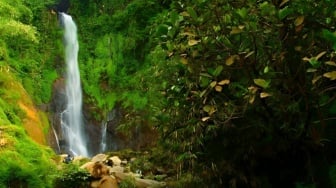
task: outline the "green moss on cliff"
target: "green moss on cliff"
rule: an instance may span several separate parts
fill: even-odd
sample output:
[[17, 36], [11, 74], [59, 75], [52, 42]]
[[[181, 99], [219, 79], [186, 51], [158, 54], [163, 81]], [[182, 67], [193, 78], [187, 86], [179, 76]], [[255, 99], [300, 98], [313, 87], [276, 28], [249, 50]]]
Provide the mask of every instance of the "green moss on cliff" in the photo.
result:
[[[37, 117], [34, 121], [32, 114], [36, 113], [36, 110], [32, 111], [31, 109], [35, 109], [29, 97], [25, 92], [23, 88], [11, 73], [6, 71], [1, 71], [0, 82], [0, 162], [3, 165], [0, 169], [0, 187], [19, 187], [23, 186], [34, 187], [52, 187], [53, 175], [55, 171], [55, 165], [50, 159], [54, 154], [52, 150], [36, 143], [32, 138], [28, 136], [29, 131], [39, 132], [38, 130], [42, 131], [40, 125], [42, 121]], [[31, 122], [35, 122], [35, 124], [26, 131], [25, 126]], [[21, 109], [23, 105], [26, 109]], [[29, 113], [25, 110], [30, 110]]]

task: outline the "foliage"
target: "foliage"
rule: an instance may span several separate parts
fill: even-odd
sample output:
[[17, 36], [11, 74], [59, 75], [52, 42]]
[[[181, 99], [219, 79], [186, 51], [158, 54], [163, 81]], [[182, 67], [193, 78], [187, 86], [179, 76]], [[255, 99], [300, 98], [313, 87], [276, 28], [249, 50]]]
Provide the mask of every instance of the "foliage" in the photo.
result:
[[22, 128], [15, 125], [10, 125], [8, 126], [1, 126], [0, 144], [0, 160], [3, 165], [0, 171], [1, 176], [0, 181], [0, 187], [19, 187], [23, 186], [34, 187], [52, 187], [53, 179], [53, 174], [55, 167], [50, 160], [52, 155], [52, 151], [46, 149], [38, 145], [29, 138], [26, 134]]
[[64, 164], [62, 165], [62, 169], [56, 177], [54, 186], [58, 188], [63, 188], [72, 187], [76, 188], [87, 187], [88, 185], [90, 174], [84, 169], [78, 168], [80, 167], [76, 165], [71, 163], [69, 164]]
[[36, 143], [28, 136], [23, 127], [23, 123], [22, 121], [26, 116], [25, 112], [18, 105], [20, 101], [22, 102], [28, 100], [22, 97], [29, 97], [27, 96], [20, 96], [23, 89], [17, 87], [22, 87], [11, 73], [9, 67], [2, 66], [0, 72], [1, 72], [0, 77], [0, 162], [2, 163], [2, 167], [0, 170], [0, 187], [52, 187], [53, 179], [55, 168], [54, 163], [50, 159], [53, 155], [52, 151]]
[[94, 106], [91, 111], [98, 120], [102, 119], [112, 109], [120, 105], [125, 113], [124, 116], [129, 117], [121, 122], [128, 128], [136, 126], [143, 126], [138, 122], [150, 122], [151, 114], [159, 109], [153, 105], [162, 95], [150, 87], [157, 88], [149, 80], [152, 76], [153, 72], [148, 70], [154, 60], [147, 58], [151, 45], [150, 33], [152, 32], [151, 24], [156, 15], [162, 10], [162, 6], [155, 1], [145, 1], [135, 0], [133, 1], [99, 1], [86, 4], [75, 1], [71, 13], [76, 18], [78, 26], [85, 29], [79, 30], [79, 36], [81, 49], [79, 52], [79, 60], [84, 93], [86, 94], [84, 99], [86, 104]]
[[[165, 110], [170, 116], [169, 121], [162, 121], [159, 127], [162, 135], [162, 141], [170, 155], [177, 158], [178, 171], [198, 172], [200, 168], [208, 173], [202, 175], [204, 180], [227, 187], [240, 187], [244, 186], [257, 187], [270, 184], [285, 187], [294, 186], [295, 181], [305, 181], [327, 187], [329, 183], [320, 173], [326, 174], [330, 161], [315, 156], [316, 152], [326, 151], [331, 159], [333, 152], [323, 145], [327, 144], [324, 139], [335, 140], [335, 136], [328, 135], [325, 129], [332, 130], [333, 111], [335, 100], [333, 93], [334, 67], [335, 56], [333, 48], [334, 36], [335, 15], [330, 5], [334, 3], [326, 0], [316, 4], [312, 1], [284, 1], [280, 2], [262, 1], [173, 1], [169, 12], [164, 12], [158, 20], [156, 34], [161, 47], [166, 51], [169, 69], [161, 68], [161, 72], [169, 72], [169, 77], [164, 78], [168, 83], [166, 90], [167, 106]], [[311, 176], [316, 182], [310, 182]], [[318, 164], [318, 160], [325, 161]], [[314, 156], [313, 162], [309, 160]]]
[[128, 176], [120, 182], [119, 185], [120, 188], [135, 188], [137, 187], [135, 181], [134, 177], [130, 176]]
[[[21, 78], [26, 83], [30, 83], [27, 87], [31, 93], [36, 93], [38, 86], [31, 83], [39, 83], [41, 77], [39, 73], [44, 68], [40, 64], [41, 51], [36, 48], [40, 43], [40, 39], [38, 30], [32, 23], [34, 19], [34, 15], [30, 8], [26, 6], [24, 1], [18, 0], [4, 0], [0, 2], [1, 27], [0, 52], [0, 149], [0, 160], [2, 164], [0, 171], [0, 187], [52, 187], [55, 168], [54, 164], [50, 159], [53, 155], [52, 151], [36, 143], [29, 138], [23, 127], [23, 119], [28, 115], [19, 107], [19, 102], [25, 102], [31, 100], [24, 97], [28, 97], [20, 84]], [[34, 96], [39, 99], [39, 94]], [[40, 2], [41, 6], [45, 5]]]
[[[278, 1], [225, 1], [207, 0], [167, 1], [106, 1], [102, 0], [84, 4], [74, 0], [72, 15], [77, 15], [79, 27], [84, 28], [80, 33], [81, 44], [80, 59], [84, 90], [87, 95], [86, 102], [99, 108], [93, 108], [100, 118], [117, 106], [122, 106], [124, 118], [119, 129], [126, 132], [136, 126], [149, 125], [154, 126], [161, 134], [160, 146], [164, 148], [178, 177], [183, 177], [184, 173], [199, 177], [208, 185], [219, 185], [227, 187], [294, 186], [297, 181], [305, 185], [329, 185], [325, 178], [334, 155], [331, 151], [335, 139], [332, 123], [336, 112], [334, 90], [335, 68], [335, 14], [332, 8], [335, 3], [327, 0], [316, 3], [310, 0]], [[322, 153], [326, 153], [328, 160], [324, 160]]]
[[[90, 104], [98, 121], [114, 108], [122, 108], [123, 118], [119, 130], [127, 131], [138, 126], [151, 126], [160, 132], [160, 151], [153, 160], [175, 170], [178, 186], [191, 186], [203, 184], [212, 187], [334, 187], [335, 133], [334, 122], [336, 113], [335, 86], [336, 15], [334, 9], [336, 1], [322, 0], [317, 3], [311, 0], [273, 1], [240, 0], [234, 1], [200, 0], [172, 1], [112, 0], [90, 1], [72, 0], [71, 12], [79, 27], [80, 50], [79, 59], [86, 104]], [[37, 103], [49, 102], [52, 82], [64, 70], [53, 61], [62, 55], [60, 30], [49, 30], [57, 27], [56, 16], [42, 9], [52, 1], [43, 2], [18, 0], [14, 1], [5, 0], [0, 2], [1, 29], [0, 50], [0, 72], [14, 72]], [[0, 125], [20, 125], [23, 112], [7, 102], [15, 102], [19, 96], [16, 92], [7, 90], [6, 83], [12, 81], [7, 75], [0, 75]], [[17, 165], [10, 162], [11, 169], [21, 169], [20, 177], [23, 183], [33, 185], [35, 183], [23, 182], [28, 173], [27, 165], [37, 162], [32, 159], [42, 152], [29, 152], [22, 149], [17, 152], [27, 152], [27, 163]], [[8, 144], [25, 137], [17, 130], [14, 138], [6, 137]], [[80, 180], [85, 174], [74, 174], [77, 179], [67, 178], [67, 182]], [[64, 178], [74, 175], [70, 173], [59, 176]], [[16, 147], [13, 143], [5, 147]], [[36, 179], [33, 172], [32, 180]]]
[[336, 187], [336, 165], [335, 163], [331, 165], [329, 171], [329, 177], [331, 181], [331, 184], [333, 188]]

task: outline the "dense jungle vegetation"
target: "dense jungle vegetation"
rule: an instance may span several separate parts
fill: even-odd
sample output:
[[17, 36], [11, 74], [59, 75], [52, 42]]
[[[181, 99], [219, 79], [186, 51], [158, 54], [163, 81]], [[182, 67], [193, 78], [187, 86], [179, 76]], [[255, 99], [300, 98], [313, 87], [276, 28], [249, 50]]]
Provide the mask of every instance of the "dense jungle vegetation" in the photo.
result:
[[[103, 119], [107, 112], [115, 108], [121, 109], [123, 116], [119, 131], [126, 132], [136, 126], [146, 126], [157, 130], [159, 137], [157, 144], [152, 150], [152, 161], [172, 171], [176, 180], [175, 187], [322, 187], [336, 187], [336, 81], [336, 0], [279, 0], [267, 1], [243, 0], [72, 0], [68, 12], [77, 23], [80, 43], [79, 62], [85, 103], [91, 106], [92, 113], [98, 121]], [[54, 154], [44, 146], [35, 143], [45, 144], [39, 137], [29, 132], [29, 109], [50, 102], [52, 82], [63, 75], [64, 69], [61, 29], [55, 12], [50, 8], [59, 2], [30, 0], [0, 0], [0, 160], [3, 166], [0, 170], [0, 187], [28, 185], [28, 187], [52, 187], [53, 174], [49, 170], [55, 168], [51, 159]], [[39, 120], [37, 124], [42, 134], [48, 132], [48, 123], [43, 112], [36, 112]]]

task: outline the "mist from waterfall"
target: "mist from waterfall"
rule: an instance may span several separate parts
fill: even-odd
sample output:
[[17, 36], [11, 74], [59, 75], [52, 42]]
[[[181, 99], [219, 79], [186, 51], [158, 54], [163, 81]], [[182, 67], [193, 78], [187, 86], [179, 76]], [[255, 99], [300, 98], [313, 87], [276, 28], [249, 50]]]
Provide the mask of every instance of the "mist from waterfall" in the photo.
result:
[[71, 16], [64, 13], [60, 13], [60, 17], [64, 30], [65, 59], [66, 64], [67, 68], [66, 73], [66, 102], [67, 102], [65, 111], [61, 115], [61, 124], [64, 138], [68, 148], [67, 147], [68, 152], [74, 155], [88, 156], [87, 146], [87, 142], [84, 130], [83, 118], [82, 113], [82, 92], [80, 80], [80, 75], [78, 65], [78, 53], [79, 47], [77, 37], [77, 29], [76, 25]]

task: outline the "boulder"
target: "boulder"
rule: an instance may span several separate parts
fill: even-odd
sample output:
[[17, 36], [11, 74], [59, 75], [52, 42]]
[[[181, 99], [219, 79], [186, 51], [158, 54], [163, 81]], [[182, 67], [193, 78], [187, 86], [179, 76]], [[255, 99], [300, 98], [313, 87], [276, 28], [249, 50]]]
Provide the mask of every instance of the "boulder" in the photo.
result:
[[91, 161], [94, 162], [103, 162], [107, 159], [107, 155], [103, 154], [98, 154], [92, 158]]
[[113, 161], [113, 165], [116, 166], [120, 166], [122, 161], [121, 160], [118, 156], [115, 156], [108, 158]]
[[110, 168], [110, 172], [113, 173], [118, 172], [123, 173], [124, 171], [124, 167], [118, 166], [114, 166]]
[[118, 188], [118, 183], [116, 178], [112, 176], [104, 176], [99, 180], [95, 180], [91, 182], [91, 188]]
[[96, 178], [100, 178], [102, 177], [110, 174], [110, 171], [108, 167], [104, 164], [100, 162], [94, 162], [90, 161], [92, 162], [88, 162], [81, 166], [80, 168], [86, 169], [90, 174], [92, 177]]

